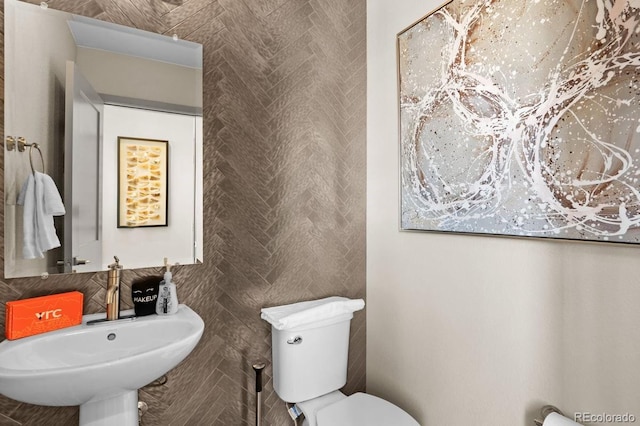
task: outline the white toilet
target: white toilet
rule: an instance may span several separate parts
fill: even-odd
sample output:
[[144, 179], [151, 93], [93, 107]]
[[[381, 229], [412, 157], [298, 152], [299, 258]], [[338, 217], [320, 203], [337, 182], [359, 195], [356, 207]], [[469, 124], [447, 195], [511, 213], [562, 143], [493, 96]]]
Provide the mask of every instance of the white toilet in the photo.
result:
[[380, 398], [362, 392], [347, 396], [337, 390], [346, 385], [350, 324], [354, 311], [362, 309], [365, 301], [334, 297], [330, 298], [263, 309], [261, 317], [272, 324], [273, 386], [279, 397], [287, 402], [296, 404], [291, 411], [304, 413], [304, 426], [420, 426], [410, 415], [398, 407]]

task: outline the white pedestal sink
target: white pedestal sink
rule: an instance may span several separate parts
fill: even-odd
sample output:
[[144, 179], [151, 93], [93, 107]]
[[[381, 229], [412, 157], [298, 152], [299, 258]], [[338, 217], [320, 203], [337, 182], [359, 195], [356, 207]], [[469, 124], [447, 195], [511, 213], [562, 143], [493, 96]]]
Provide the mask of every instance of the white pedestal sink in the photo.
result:
[[[88, 321], [104, 318], [104, 314], [85, 315], [81, 325], [11, 341], [6, 340], [0, 343], [0, 394], [27, 403], [50, 406], [80, 406], [80, 426], [134, 426], [138, 425], [137, 390], [168, 372], [189, 355], [201, 338], [205, 324], [198, 315], [186, 305], [179, 305], [178, 313], [172, 315], [162, 316], [154, 315], [114, 321], [108, 321], [87, 325]], [[133, 310], [123, 311], [122, 315], [133, 314]]]

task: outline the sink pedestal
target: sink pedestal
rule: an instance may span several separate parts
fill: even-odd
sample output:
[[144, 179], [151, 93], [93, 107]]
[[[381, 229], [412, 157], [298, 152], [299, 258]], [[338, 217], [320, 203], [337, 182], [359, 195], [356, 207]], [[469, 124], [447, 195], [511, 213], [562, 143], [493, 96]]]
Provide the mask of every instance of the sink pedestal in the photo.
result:
[[80, 411], [79, 426], [138, 426], [138, 391], [135, 390], [116, 395], [112, 397], [95, 401], [90, 401], [80, 405]]

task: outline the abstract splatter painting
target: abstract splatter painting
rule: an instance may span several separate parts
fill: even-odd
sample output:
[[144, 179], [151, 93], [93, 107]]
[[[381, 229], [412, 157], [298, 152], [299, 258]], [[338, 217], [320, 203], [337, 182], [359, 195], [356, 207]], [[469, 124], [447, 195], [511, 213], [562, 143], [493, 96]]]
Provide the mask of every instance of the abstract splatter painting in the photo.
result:
[[640, 0], [455, 0], [398, 35], [401, 172], [401, 229], [446, 231], [633, 243], [640, 243]]

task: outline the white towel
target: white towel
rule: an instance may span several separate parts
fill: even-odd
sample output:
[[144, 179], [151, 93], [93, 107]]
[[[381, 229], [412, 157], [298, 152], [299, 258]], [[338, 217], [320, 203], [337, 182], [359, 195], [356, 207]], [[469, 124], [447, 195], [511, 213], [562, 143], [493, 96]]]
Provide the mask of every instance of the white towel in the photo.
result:
[[18, 197], [17, 204], [24, 206], [23, 218], [23, 257], [27, 259], [44, 258], [44, 252], [60, 246], [54, 225], [53, 216], [60, 216], [65, 214], [64, 205], [57, 188], [51, 177], [38, 171], [28, 176]]
[[273, 327], [278, 330], [286, 330], [313, 323], [314, 322], [331, 318], [347, 313], [351, 313], [363, 309], [365, 305], [364, 299], [350, 299], [343, 297], [336, 296], [323, 299], [296, 303], [292, 304], [268, 308], [261, 309], [261, 318], [272, 324]]

